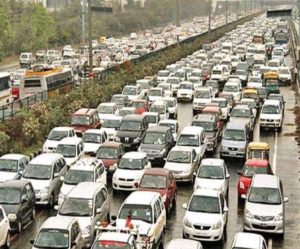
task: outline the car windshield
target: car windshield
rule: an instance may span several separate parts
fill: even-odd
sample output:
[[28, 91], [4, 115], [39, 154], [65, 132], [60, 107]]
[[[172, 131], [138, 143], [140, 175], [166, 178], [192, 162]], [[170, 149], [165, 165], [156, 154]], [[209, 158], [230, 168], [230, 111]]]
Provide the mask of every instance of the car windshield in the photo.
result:
[[68, 131], [64, 131], [52, 130], [49, 134], [47, 139], [50, 140], [59, 141], [66, 137], [68, 137]]
[[53, 229], [41, 229], [41, 230], [38, 234], [35, 240], [34, 247], [39, 248], [69, 248], [69, 231], [67, 230]]
[[274, 105], [264, 105], [261, 112], [264, 114], [279, 114], [280, 112], [278, 106]]
[[210, 91], [196, 91], [195, 96], [195, 98], [210, 98], [211, 96], [209, 92]]
[[82, 138], [84, 143], [94, 143], [101, 144], [102, 142], [102, 136], [101, 134], [91, 133], [84, 133]]
[[177, 145], [180, 146], [191, 146], [195, 147], [199, 146], [199, 137], [198, 135], [182, 134], [181, 134], [178, 139]]
[[153, 144], [162, 145], [166, 143], [166, 135], [165, 133], [157, 132], [146, 132], [146, 134], [144, 138], [143, 139], [142, 143], [145, 144]]
[[118, 167], [119, 169], [136, 170], [144, 170], [143, 159], [136, 159], [126, 158], [122, 158], [119, 163]]
[[137, 108], [137, 109], [146, 108], [145, 102], [141, 102], [135, 101], [131, 103], [131, 106]]
[[114, 112], [114, 108], [113, 106], [101, 105], [103, 106], [99, 106], [97, 109], [98, 113], [103, 114], [113, 114]]
[[236, 130], [230, 129], [226, 129], [223, 137], [225, 140], [238, 141], [245, 141], [245, 135], [243, 130]]
[[125, 87], [123, 90], [122, 94], [125, 95], [136, 95], [137, 94], [136, 89], [135, 87]]
[[72, 125], [89, 125], [91, 124], [91, 120], [89, 116], [79, 115], [75, 115], [72, 117], [71, 124]]
[[181, 151], [171, 150], [169, 154], [167, 160], [167, 162], [180, 163], [190, 163], [191, 161], [191, 152], [187, 151]]
[[143, 205], [125, 204], [123, 205], [118, 218], [121, 219], [127, 219], [128, 215], [133, 220], [140, 220], [152, 224], [152, 209], [150, 205]]
[[110, 128], [119, 129], [119, 127], [121, 120], [115, 119], [105, 119], [102, 125], [102, 128]]
[[165, 77], [169, 76], [170, 72], [169, 74], [169, 71], [159, 71], [157, 74], [157, 76], [161, 77]]
[[76, 156], [76, 145], [59, 144], [57, 147], [56, 153], [58, 153], [62, 155], [64, 156], [62, 157], [68, 158], [72, 158]]
[[243, 93], [243, 98], [249, 98], [254, 99], [258, 99], [258, 94], [254, 93]]
[[13, 188], [9, 187], [1, 187], [0, 190], [0, 204], [6, 204], [10, 205], [15, 204], [19, 204], [21, 199], [21, 193], [20, 189]]
[[140, 122], [132, 121], [122, 121], [120, 125], [120, 130], [123, 131], [140, 131], [141, 129], [141, 124]]
[[0, 159], [0, 171], [11, 172], [17, 172], [18, 170], [18, 162], [17, 160], [7, 159]]
[[216, 103], [220, 105], [221, 108], [223, 108], [227, 107], [228, 104], [226, 100], [213, 100], [212, 103]]
[[176, 106], [176, 102], [173, 100], [166, 100], [165, 102], [167, 103], [168, 107], [175, 107]]
[[185, 89], [192, 90], [192, 84], [180, 84], [179, 89]]
[[118, 149], [116, 148], [104, 147], [100, 147], [97, 153], [97, 158], [100, 159], [117, 159], [118, 157]]
[[180, 80], [178, 79], [172, 78], [168, 78], [166, 81], [166, 83], [175, 84], [179, 84], [180, 82]]
[[255, 187], [251, 187], [249, 193], [248, 201], [252, 203], [257, 203], [264, 204], [277, 205], [281, 204], [281, 197], [279, 189], [275, 188], [271, 188]]
[[115, 103], [121, 105], [125, 103], [125, 97], [121, 96], [113, 96], [111, 100], [112, 103]]
[[93, 200], [91, 199], [70, 198], [69, 198], [66, 198], [62, 204], [60, 208], [59, 213], [60, 215], [71, 216], [92, 216], [93, 212]]
[[218, 82], [211, 81], [207, 81], [209, 82], [206, 82], [205, 86], [210, 87], [212, 87], [214, 89], [218, 89]]
[[155, 175], [151, 175], [145, 174], [142, 179], [140, 185], [141, 188], [161, 189], [165, 189], [167, 184], [167, 180], [166, 176]]
[[175, 124], [169, 123], [159, 123], [159, 127], [160, 126], [168, 127], [172, 129], [172, 132], [175, 132]]
[[250, 117], [251, 115], [250, 109], [244, 109], [234, 108], [231, 112], [230, 116], [233, 117]]
[[192, 126], [196, 126], [201, 127], [207, 132], [213, 132], [215, 130], [215, 126], [213, 122], [197, 121], [193, 121], [192, 124]]
[[251, 177], [251, 178], [256, 174], [268, 174], [268, 167], [263, 167], [251, 166], [245, 165], [243, 168], [242, 175], [246, 177]]
[[225, 85], [223, 91], [230, 92], [238, 92], [239, 91], [238, 86], [234, 85]]
[[166, 110], [165, 106], [163, 105], [152, 105], [150, 108], [150, 112], [155, 112], [159, 114], [165, 114]]
[[135, 110], [133, 109], [129, 109], [131, 110], [127, 109], [123, 110], [125, 109], [122, 110], [122, 108], [119, 113], [120, 116], [125, 117], [126, 115], [135, 114]]
[[24, 174], [23, 173], [23, 178], [37, 179], [42, 180], [50, 179], [51, 178], [52, 170], [52, 165], [43, 165], [29, 164], [26, 168]]
[[205, 165], [201, 165], [199, 169], [197, 177], [199, 178], [214, 179], [224, 179], [224, 172], [222, 168], [223, 167], [213, 166]]
[[163, 96], [162, 91], [159, 89], [151, 89], [150, 91], [149, 89], [148, 96], [159, 96], [159, 97]]
[[279, 69], [278, 72], [280, 74], [290, 74], [290, 73], [289, 69]]
[[236, 75], [245, 76], [247, 75], [246, 71], [240, 70], [238, 71], [236, 71]]
[[126, 242], [121, 242], [114, 240], [112, 241], [107, 240], [103, 241], [96, 241], [93, 246], [92, 249], [131, 249], [132, 247]]
[[211, 213], [220, 213], [220, 206], [218, 197], [204, 196], [194, 195], [191, 200], [189, 206], [188, 211], [192, 212]]
[[70, 170], [67, 174], [65, 178], [65, 179], [64, 183], [67, 184], [72, 185], [76, 185], [81, 182], [93, 182], [94, 180], [94, 176], [93, 171], [81, 170]]
[[268, 65], [270, 67], [277, 67], [280, 65], [276, 62], [269, 62]]

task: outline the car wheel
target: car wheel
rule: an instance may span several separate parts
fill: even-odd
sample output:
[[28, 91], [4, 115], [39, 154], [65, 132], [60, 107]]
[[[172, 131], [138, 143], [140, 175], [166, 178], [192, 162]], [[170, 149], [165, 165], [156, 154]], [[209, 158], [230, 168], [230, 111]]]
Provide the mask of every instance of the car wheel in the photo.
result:
[[49, 200], [49, 207], [52, 208], [54, 207], [55, 200], [54, 197], [54, 193], [52, 193]]
[[5, 243], [3, 247], [3, 248], [8, 249], [10, 246], [11, 239], [10, 232], [11, 231], [8, 231]]

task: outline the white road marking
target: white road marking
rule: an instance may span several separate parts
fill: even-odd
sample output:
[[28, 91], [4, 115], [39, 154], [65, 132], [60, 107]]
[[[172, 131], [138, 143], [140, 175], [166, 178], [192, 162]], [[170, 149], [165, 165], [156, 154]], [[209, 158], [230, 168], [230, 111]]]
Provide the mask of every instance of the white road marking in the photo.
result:
[[272, 246], [273, 242], [272, 238], [269, 238], [268, 241], [268, 249], [272, 249]]
[[273, 158], [272, 164], [273, 166], [273, 173], [276, 174], [277, 162], [277, 156], [278, 150], [277, 152], [278, 138], [278, 133], [276, 130], [275, 135], [274, 147]]

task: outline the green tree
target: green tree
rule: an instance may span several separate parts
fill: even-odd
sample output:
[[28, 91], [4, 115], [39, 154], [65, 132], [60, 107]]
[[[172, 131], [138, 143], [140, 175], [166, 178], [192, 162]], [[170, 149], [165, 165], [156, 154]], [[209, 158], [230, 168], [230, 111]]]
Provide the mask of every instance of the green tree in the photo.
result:
[[6, 3], [6, 1], [0, 1], [0, 53], [1, 51], [0, 58], [1, 58], [5, 49], [5, 45], [10, 39], [9, 40], [10, 36], [11, 28], [9, 20], [7, 13], [8, 13], [8, 7]]

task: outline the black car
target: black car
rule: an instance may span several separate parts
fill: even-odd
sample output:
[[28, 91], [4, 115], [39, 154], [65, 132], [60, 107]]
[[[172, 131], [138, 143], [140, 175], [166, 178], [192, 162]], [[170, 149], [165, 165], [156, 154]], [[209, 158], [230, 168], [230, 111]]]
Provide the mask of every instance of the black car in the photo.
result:
[[160, 126], [155, 126], [147, 129], [147, 130], [141, 141], [140, 150], [145, 153], [147, 154], [148, 158], [152, 163], [162, 165], [164, 164], [165, 160], [164, 160], [167, 156], [169, 152], [175, 144], [175, 142], [172, 134], [172, 130], [170, 127]]
[[35, 197], [35, 193], [31, 183], [26, 180], [13, 180], [0, 183], [0, 203], [6, 211], [10, 223], [11, 231], [21, 232], [23, 227], [30, 222], [35, 219], [35, 204], [36, 202]]
[[148, 127], [148, 124], [147, 117], [142, 115], [137, 115], [133, 114], [135, 115], [128, 115], [123, 118], [120, 124], [119, 129], [116, 136], [116, 142], [121, 142], [123, 145], [125, 150], [136, 149], [138, 148], [141, 142], [141, 140], [144, 134]]

